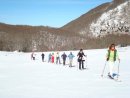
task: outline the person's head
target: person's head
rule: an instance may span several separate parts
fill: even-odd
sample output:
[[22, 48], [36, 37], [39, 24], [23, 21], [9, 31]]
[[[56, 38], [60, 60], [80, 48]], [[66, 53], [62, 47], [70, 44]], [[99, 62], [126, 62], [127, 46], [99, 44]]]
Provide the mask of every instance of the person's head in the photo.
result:
[[115, 50], [115, 44], [111, 44], [109, 48], [109, 50]]
[[72, 54], [72, 52], [69, 53]]
[[80, 52], [83, 52], [83, 49], [80, 49]]

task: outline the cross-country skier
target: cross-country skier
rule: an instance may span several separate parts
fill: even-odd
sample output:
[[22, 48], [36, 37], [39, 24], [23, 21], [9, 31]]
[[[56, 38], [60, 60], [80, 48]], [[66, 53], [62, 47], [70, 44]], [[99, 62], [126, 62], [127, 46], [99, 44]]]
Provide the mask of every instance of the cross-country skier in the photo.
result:
[[61, 57], [62, 57], [63, 61], [63, 65], [67, 64], [66, 63], [66, 61], [67, 55], [64, 53], [66, 52], [64, 52]]
[[115, 78], [113, 77], [119, 74], [117, 73], [116, 73], [114, 69], [115, 69], [115, 61], [118, 59], [120, 63], [120, 59], [117, 51], [115, 47], [115, 44], [111, 44], [107, 53], [106, 58], [108, 62], [109, 66], [109, 71], [108, 76], [113, 79]]
[[82, 58], [85, 56], [86, 58], [86, 56], [83, 51], [83, 49], [80, 49], [80, 50], [77, 56], [78, 56], [79, 68], [80, 70], [85, 69], [84, 66], [84, 61], [86, 61]]
[[54, 53], [52, 53], [51, 60], [52, 63], [54, 63]]
[[43, 63], [44, 61], [44, 55], [45, 57], [44, 53], [41, 54], [42, 58]]
[[60, 57], [59, 52], [57, 52], [56, 57], [56, 64], [60, 63], [58, 64], [62, 63], [60, 61]]
[[48, 59], [48, 63], [52, 62], [51, 61], [51, 58], [52, 54], [50, 53], [49, 52]]
[[69, 67], [72, 67], [73, 59], [75, 57], [72, 53], [71, 51], [69, 55], [68, 54], [69, 60]]
[[32, 52], [31, 57], [32, 60], [35, 60], [35, 55], [37, 55], [33, 53], [35, 52]]

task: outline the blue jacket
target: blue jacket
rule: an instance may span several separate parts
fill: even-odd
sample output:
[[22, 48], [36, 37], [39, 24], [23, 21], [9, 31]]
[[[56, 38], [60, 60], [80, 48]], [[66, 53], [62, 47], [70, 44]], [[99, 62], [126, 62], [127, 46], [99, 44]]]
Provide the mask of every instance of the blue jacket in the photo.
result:
[[48, 56], [49, 60], [50, 59], [52, 55], [51, 56], [51, 52]]
[[75, 56], [72, 54], [70, 54], [68, 55], [69, 59], [73, 59]]

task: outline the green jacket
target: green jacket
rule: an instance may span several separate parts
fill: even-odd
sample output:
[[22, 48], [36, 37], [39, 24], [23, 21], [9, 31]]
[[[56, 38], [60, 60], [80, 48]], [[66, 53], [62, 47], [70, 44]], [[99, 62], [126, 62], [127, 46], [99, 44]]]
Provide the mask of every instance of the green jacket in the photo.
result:
[[117, 58], [119, 58], [117, 50], [111, 51], [112, 50], [108, 50], [107, 57], [107, 61], [112, 61], [112, 62], [116, 61]]

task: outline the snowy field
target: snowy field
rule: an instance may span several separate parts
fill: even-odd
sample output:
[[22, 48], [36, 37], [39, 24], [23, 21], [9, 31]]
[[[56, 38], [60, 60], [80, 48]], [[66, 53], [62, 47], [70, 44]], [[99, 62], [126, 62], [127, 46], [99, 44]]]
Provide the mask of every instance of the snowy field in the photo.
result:
[[[83, 52], [88, 56], [86, 63], [85, 61], [85, 64], [86, 70], [79, 70], [77, 64], [77, 56], [78, 51], [74, 51], [72, 52], [76, 55], [75, 56], [73, 64], [75, 67], [69, 68], [69, 66], [68, 65], [64, 66], [61, 64], [59, 65], [48, 63], [48, 52], [45, 53], [45, 61], [47, 62], [42, 62], [41, 57], [41, 53], [35, 53], [36, 55], [36, 60], [34, 61], [30, 59], [30, 57], [31, 53], [6, 52], [0, 52], [0, 98], [129, 98], [130, 96], [130, 47], [126, 47], [122, 48], [118, 48], [119, 54], [121, 60], [120, 67], [120, 78], [123, 82], [117, 82], [113, 80], [108, 79], [107, 77], [108, 69], [108, 65], [106, 68], [104, 73], [104, 77], [102, 79], [101, 75], [105, 62], [105, 58], [107, 50], [108, 49], [87, 50]], [[120, 62], [116, 62], [116, 67], [119, 63]], [[66, 52], [67, 56], [70, 52]], [[60, 56], [62, 53], [64, 52], [60, 52]], [[68, 64], [68, 60], [67, 58], [67, 62]]]

